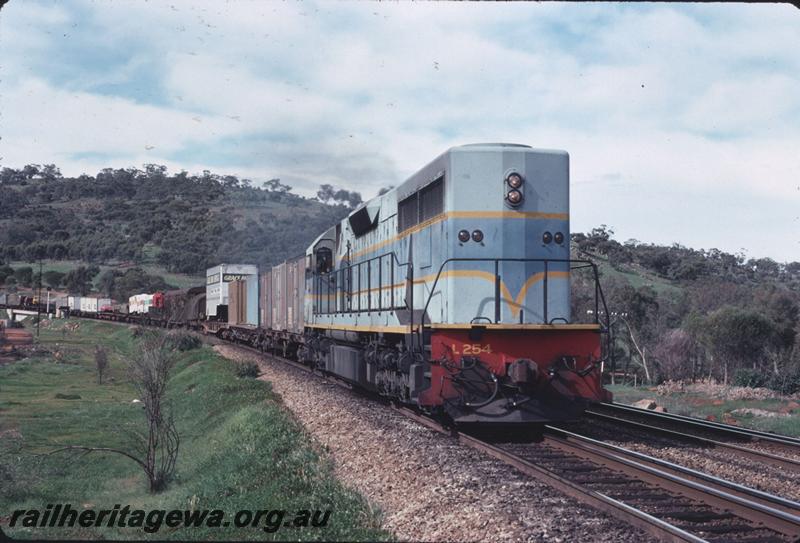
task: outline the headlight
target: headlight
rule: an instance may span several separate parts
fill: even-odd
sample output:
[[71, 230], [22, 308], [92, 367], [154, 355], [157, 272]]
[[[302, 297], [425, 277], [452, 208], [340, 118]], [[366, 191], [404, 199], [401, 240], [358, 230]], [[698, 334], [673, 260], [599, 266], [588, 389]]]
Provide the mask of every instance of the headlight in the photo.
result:
[[523, 180], [521, 176], [517, 173], [512, 173], [507, 177], [506, 181], [509, 186], [514, 189], [518, 189], [523, 185]]
[[482, 242], [484, 235], [482, 231], [480, 230], [474, 230], [472, 233], [472, 240], [478, 243]]
[[560, 244], [564, 243], [564, 234], [560, 232], [557, 232], [554, 236], [553, 240], [554, 238], [555, 243]]
[[460, 230], [458, 234], [458, 238], [460, 242], [465, 243], [469, 241], [470, 239], [470, 234], [468, 230]]
[[510, 205], [515, 206], [519, 205], [522, 202], [523, 198], [522, 194], [519, 190], [515, 189], [511, 189], [506, 195], [506, 199]]
[[553, 239], [553, 235], [548, 231], [547, 231], [543, 233], [542, 239], [543, 243], [547, 244], [551, 243]]

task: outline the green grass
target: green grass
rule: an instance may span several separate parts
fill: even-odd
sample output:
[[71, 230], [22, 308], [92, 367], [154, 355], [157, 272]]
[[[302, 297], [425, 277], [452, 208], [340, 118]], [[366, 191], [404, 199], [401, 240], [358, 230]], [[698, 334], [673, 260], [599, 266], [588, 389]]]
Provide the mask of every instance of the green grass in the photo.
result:
[[[143, 263], [137, 263], [138, 267], [142, 268], [146, 273], [161, 276], [167, 283], [175, 288], [187, 288], [205, 284], [205, 277], [173, 273], [160, 266], [149, 261], [153, 258], [157, 255], [157, 249], [150, 247], [145, 251], [147, 257]], [[56, 261], [46, 260], [42, 262], [42, 272], [55, 271], [66, 273], [81, 266], [89, 266], [87, 262], [68, 260], [60, 260]], [[118, 263], [98, 264], [100, 271], [93, 281], [94, 287], [97, 288], [97, 283], [102, 272], [111, 269], [123, 272], [133, 266]], [[39, 266], [38, 262], [33, 263], [18, 261], [13, 261], [8, 264], [13, 268], [28, 267], [33, 268], [34, 273], [38, 273]]]
[[602, 277], [613, 277], [628, 283], [634, 288], [638, 289], [645, 286], [651, 287], [659, 296], [673, 299], [678, 297], [684, 289], [674, 282], [658, 276], [638, 266], [633, 270], [630, 265], [621, 265], [619, 268], [613, 267], [606, 257], [599, 255], [592, 255], [592, 259], [597, 263]]
[[800, 437], [800, 409], [795, 409], [790, 416], [773, 417], [746, 415], [731, 415], [732, 411], [742, 408], [751, 408], [778, 411], [789, 402], [781, 399], [749, 400], [728, 400], [708, 397], [696, 392], [681, 392], [663, 396], [659, 395], [650, 387], [635, 387], [623, 385], [606, 385], [614, 393], [614, 401], [618, 403], [631, 404], [642, 399], [651, 399], [663, 406], [671, 413], [702, 418], [712, 416], [721, 423], [732, 416], [741, 426], [791, 436]]
[[[221, 509], [229, 521], [238, 510], [286, 509], [292, 515], [299, 510], [332, 510], [327, 527], [317, 528], [283, 527], [269, 534], [260, 527], [221, 527], [163, 528], [155, 534], [147, 534], [140, 528], [8, 528], [7, 517], [2, 526], [12, 537], [24, 538], [236, 540], [386, 540], [390, 535], [379, 529], [379, 517], [360, 495], [343, 487], [334, 477], [331, 462], [283, 407], [267, 382], [236, 378], [229, 363], [206, 347], [180, 354], [167, 390], [182, 439], [176, 477], [163, 493], [149, 494], [146, 479], [137, 464], [119, 455], [95, 452], [85, 456], [68, 453], [36, 456], [63, 446], [73, 444], [131, 449], [128, 436], [131, 428], [143, 429], [144, 418], [140, 404], [131, 403], [136, 396], [125, 377], [123, 361], [135, 353], [138, 345], [127, 327], [81, 320], [79, 329], [62, 337], [61, 322], [42, 330], [42, 345], [61, 353], [60, 364], [49, 353], [0, 367], [0, 518], [10, 516], [15, 509], [44, 508], [50, 503], [70, 503], [75, 508], [112, 509], [116, 503], [142, 509]], [[110, 369], [104, 384], [97, 385], [91, 352], [98, 342], [110, 348]]]

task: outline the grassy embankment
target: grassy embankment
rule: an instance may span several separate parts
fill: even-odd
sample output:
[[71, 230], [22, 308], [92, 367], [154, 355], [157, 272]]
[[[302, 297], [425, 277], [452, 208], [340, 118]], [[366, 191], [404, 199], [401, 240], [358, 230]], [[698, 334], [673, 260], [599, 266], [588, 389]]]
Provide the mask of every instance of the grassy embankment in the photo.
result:
[[[606, 385], [614, 394], [614, 401], [618, 403], [631, 404], [642, 399], [652, 399], [671, 413], [702, 418], [710, 417], [716, 421], [736, 424], [746, 427], [786, 435], [800, 437], [800, 400], [791, 400], [784, 398], [758, 399], [736, 399], [736, 394], [726, 392], [724, 388], [719, 387], [719, 392], [711, 393], [702, 384], [695, 387], [689, 386], [684, 390], [660, 395], [654, 387], [635, 387], [623, 385]], [[737, 413], [733, 411], [744, 408], [757, 409], [775, 413], [776, 417]]]
[[[229, 364], [206, 346], [180, 354], [169, 383], [168, 396], [174, 408], [181, 441], [176, 478], [163, 493], [148, 494], [145, 476], [135, 463], [119, 455], [95, 452], [83, 457], [70, 452], [44, 456], [35, 456], [69, 444], [115, 447], [131, 450], [127, 428], [144, 425], [141, 403], [131, 403], [136, 396], [125, 375], [123, 361], [138, 349], [129, 327], [81, 320], [78, 330], [62, 335], [63, 322], [42, 329], [41, 344], [50, 351], [0, 368], [0, 525], [14, 538], [143, 538], [198, 540], [214, 539], [383, 540], [389, 535], [379, 529], [379, 517], [359, 495], [345, 488], [333, 477], [331, 464], [288, 413], [266, 382], [236, 378]], [[17, 509], [42, 508], [55, 503], [70, 503], [75, 508], [112, 509], [116, 503], [136, 509], [223, 510], [229, 521], [238, 510], [286, 509], [290, 519], [297, 510], [332, 510], [325, 528], [282, 528], [269, 534], [262, 527], [234, 528], [163, 528], [155, 534], [147, 534], [140, 528], [8, 528], [9, 516]], [[92, 352], [98, 342], [110, 348], [110, 370], [103, 385], [97, 385]]]

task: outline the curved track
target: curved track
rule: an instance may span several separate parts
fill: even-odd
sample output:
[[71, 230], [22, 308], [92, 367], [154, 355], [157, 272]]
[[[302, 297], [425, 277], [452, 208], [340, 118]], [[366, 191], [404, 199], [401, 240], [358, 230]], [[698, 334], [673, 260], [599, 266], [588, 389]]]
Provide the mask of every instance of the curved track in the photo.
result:
[[[466, 445], [486, 453], [582, 502], [594, 507], [666, 541], [693, 542], [777, 542], [800, 541], [800, 503], [763, 492], [672, 463], [550, 426], [545, 426], [540, 441], [535, 443], [490, 443], [471, 435], [446, 428], [436, 421], [407, 407], [393, 405], [395, 410], [437, 431], [453, 436]], [[347, 383], [314, 371], [305, 365], [238, 343], [240, 347], [316, 374], [346, 387]]]

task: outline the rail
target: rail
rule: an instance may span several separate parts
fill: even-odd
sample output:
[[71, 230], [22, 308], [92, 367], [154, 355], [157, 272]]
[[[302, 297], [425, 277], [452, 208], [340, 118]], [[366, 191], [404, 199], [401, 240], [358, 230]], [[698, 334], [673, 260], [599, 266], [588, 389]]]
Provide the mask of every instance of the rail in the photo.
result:
[[621, 425], [636, 431], [650, 434], [655, 433], [680, 442], [687, 442], [697, 444], [706, 447], [719, 449], [728, 451], [739, 456], [744, 456], [763, 463], [795, 470], [800, 470], [800, 461], [766, 452], [722, 441], [714, 440], [691, 433], [682, 432], [643, 422], [639, 422], [616, 415], [600, 413], [592, 409], [588, 409], [583, 413], [589, 418], [609, 423], [616, 426]]
[[719, 477], [668, 461], [585, 436], [557, 427], [546, 425], [545, 430], [552, 435], [567, 441], [572, 441], [592, 450], [602, 450], [609, 454], [614, 460], [629, 461], [638, 468], [648, 465], [673, 476], [704, 485], [726, 495], [726, 499], [732, 497], [747, 501], [747, 506], [792, 522], [791, 528], [794, 533], [800, 534], [800, 503], [753, 488], [748, 487]]
[[727, 437], [761, 444], [770, 445], [795, 453], [800, 453], [800, 439], [758, 430], [746, 428], [669, 413], [661, 413], [616, 403], [601, 403], [587, 412], [591, 415], [600, 413], [604, 409], [621, 414], [626, 414], [636, 417], [644, 417], [652, 421], [657, 420], [714, 433]]
[[[737, 517], [753, 523], [751, 529], [763, 528], [787, 536], [794, 542], [800, 535], [800, 517], [797, 510], [800, 504], [672, 463], [583, 436], [546, 426], [544, 442], [577, 457], [651, 485], [658, 487], [671, 494], [684, 497], [683, 507], [697, 510], [695, 504], [708, 507], [734, 515], [724, 526], [716, 526], [713, 531], [719, 536], [729, 536], [740, 533], [744, 527], [736, 521]], [[616, 489], [623, 501], [627, 501], [628, 485], [622, 484]], [[700, 525], [695, 528], [682, 527], [691, 531], [708, 532], [707, 527]], [[655, 516], [674, 516], [657, 512]], [[588, 474], [579, 470], [583, 476]]]

